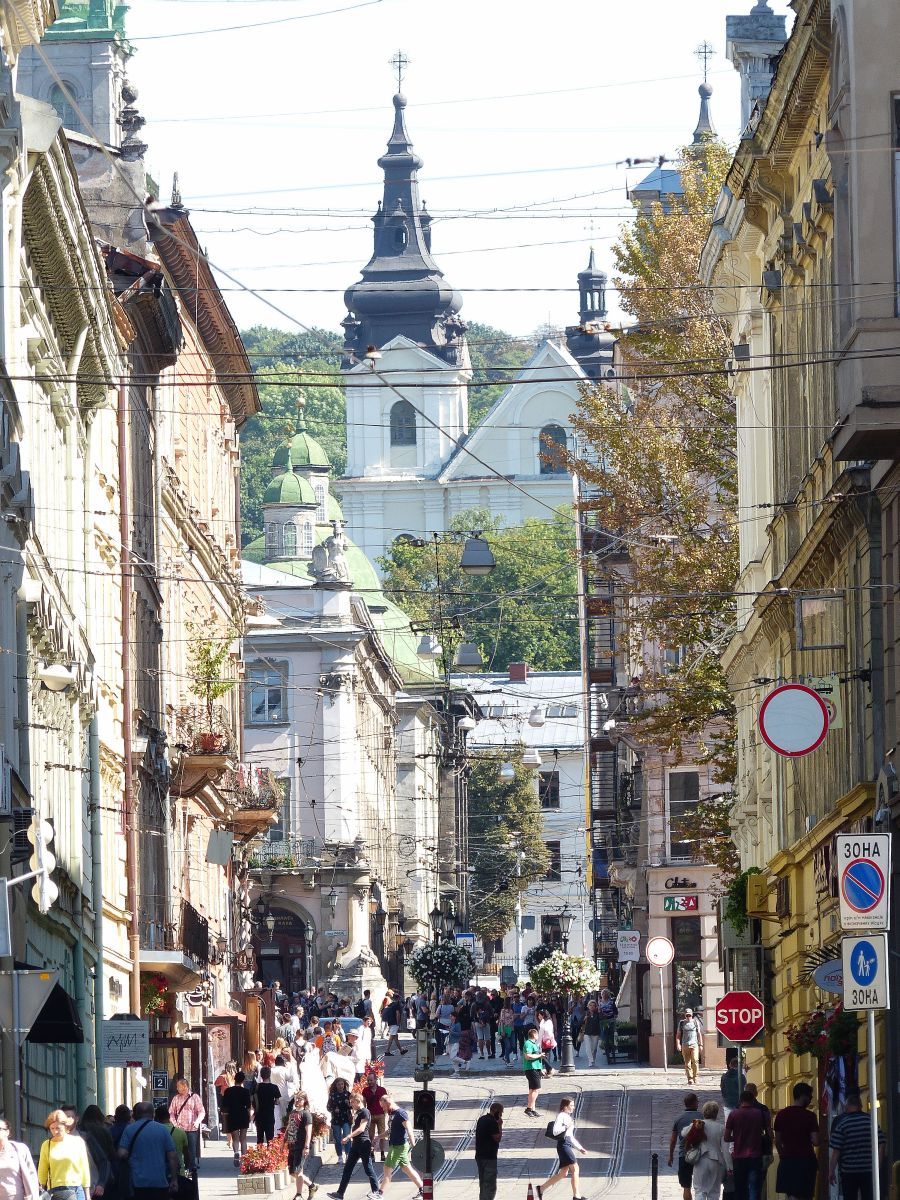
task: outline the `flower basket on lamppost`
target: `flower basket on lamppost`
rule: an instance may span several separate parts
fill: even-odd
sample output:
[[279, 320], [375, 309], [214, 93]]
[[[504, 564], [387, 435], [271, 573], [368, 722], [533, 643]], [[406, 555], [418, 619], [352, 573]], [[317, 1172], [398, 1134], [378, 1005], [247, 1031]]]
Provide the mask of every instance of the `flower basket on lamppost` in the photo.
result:
[[[563, 1031], [561, 1074], [572, 1074], [575, 1070], [568, 1006], [569, 995], [582, 996], [597, 990], [600, 985], [600, 974], [588, 959], [580, 956], [570, 956], [560, 949], [555, 951], [531, 971], [531, 982], [540, 993], [563, 992], [566, 998], [566, 1012]], [[573, 918], [572, 914], [563, 913], [559, 922], [565, 945]], [[563, 920], [566, 916], [568, 920], [563, 933]]]
[[475, 973], [475, 962], [468, 950], [450, 941], [443, 941], [439, 943], [424, 944], [417, 947], [409, 957], [407, 965], [418, 987], [427, 992], [434, 991], [438, 992], [441, 986], [467, 982]]

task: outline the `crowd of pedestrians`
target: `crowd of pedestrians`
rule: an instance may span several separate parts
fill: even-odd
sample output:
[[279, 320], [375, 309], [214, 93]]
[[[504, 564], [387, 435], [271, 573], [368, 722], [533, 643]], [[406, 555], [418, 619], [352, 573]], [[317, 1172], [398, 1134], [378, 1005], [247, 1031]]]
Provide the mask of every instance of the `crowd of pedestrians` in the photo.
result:
[[[767, 1170], [777, 1155], [775, 1191], [791, 1200], [813, 1200], [818, 1188], [820, 1123], [811, 1109], [813, 1089], [803, 1081], [793, 1087], [791, 1103], [774, 1114], [759, 1100], [757, 1084], [746, 1080], [735, 1063], [719, 1080], [723, 1104], [711, 1099], [702, 1105], [696, 1092], [684, 1096], [683, 1109], [672, 1125], [668, 1157], [669, 1167], [675, 1165], [684, 1200], [720, 1200], [724, 1191], [738, 1200], [764, 1200]], [[859, 1093], [851, 1090], [845, 1097], [844, 1111], [834, 1119], [830, 1132], [829, 1182], [840, 1183], [843, 1200], [872, 1200], [873, 1188], [870, 1115], [863, 1111]], [[880, 1153], [883, 1157], [884, 1135], [879, 1132]]]

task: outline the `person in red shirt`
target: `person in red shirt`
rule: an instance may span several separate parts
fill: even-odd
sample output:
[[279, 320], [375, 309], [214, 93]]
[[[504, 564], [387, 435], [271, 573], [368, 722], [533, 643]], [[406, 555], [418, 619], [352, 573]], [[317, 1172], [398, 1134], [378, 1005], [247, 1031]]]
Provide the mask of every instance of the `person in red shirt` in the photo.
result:
[[776, 1189], [790, 1200], [811, 1200], [815, 1193], [818, 1165], [816, 1155], [819, 1139], [817, 1118], [809, 1109], [813, 1096], [812, 1088], [807, 1083], [799, 1083], [793, 1087], [793, 1104], [777, 1112], [774, 1123], [775, 1144], [779, 1154], [779, 1161], [776, 1180]]
[[753, 1092], [745, 1088], [741, 1093], [739, 1107], [730, 1112], [726, 1121], [723, 1141], [730, 1146], [734, 1182], [735, 1200], [760, 1200], [762, 1183], [763, 1139], [765, 1131], [765, 1118], [759, 1108], [755, 1106]]
[[379, 1084], [377, 1074], [372, 1070], [366, 1076], [366, 1084], [362, 1091], [363, 1102], [370, 1115], [369, 1137], [374, 1149], [376, 1141], [376, 1132], [382, 1163], [385, 1157], [387, 1114], [382, 1100], [387, 1094], [386, 1089]]

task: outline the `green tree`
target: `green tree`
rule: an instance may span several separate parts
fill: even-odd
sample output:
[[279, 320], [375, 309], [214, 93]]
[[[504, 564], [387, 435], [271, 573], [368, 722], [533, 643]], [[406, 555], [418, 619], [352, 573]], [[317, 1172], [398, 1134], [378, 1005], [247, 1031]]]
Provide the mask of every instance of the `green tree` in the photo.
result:
[[[726, 322], [716, 313], [712, 294], [698, 279], [697, 266], [731, 155], [721, 142], [709, 141], [682, 151], [681, 172], [684, 193], [679, 203], [637, 211], [634, 223], [624, 228], [614, 251], [623, 308], [637, 320], [620, 344], [629, 390], [598, 387], [584, 393], [575, 425], [589, 452], [575, 464], [593, 496], [587, 505], [603, 528], [622, 534], [630, 555], [622, 587], [630, 597], [622, 615], [633, 662], [642, 663], [634, 723], [640, 738], [680, 756], [686, 744], [714, 765], [720, 782], [734, 777], [734, 705], [720, 663], [720, 654], [733, 632], [736, 612], [733, 591], [738, 568], [736, 514], [737, 481], [735, 413], [726, 366], [732, 351]], [[714, 810], [717, 838], [722, 835], [722, 808]], [[654, 642], [662, 650], [655, 660], [645, 649]]]
[[[468, 828], [472, 873], [470, 881], [470, 927], [483, 941], [489, 959], [491, 943], [505, 935], [513, 923], [518, 896], [533, 882], [543, 877], [549, 863], [549, 855], [544, 841], [542, 815], [534, 776], [514, 757], [492, 752], [481, 754], [471, 762], [468, 784]], [[515, 777], [508, 781], [499, 776], [503, 761], [511, 761]], [[517, 855], [520, 851], [521, 863], [517, 871]]]
[[[503, 669], [512, 661], [526, 661], [536, 670], [575, 670], [579, 664], [579, 646], [575, 552], [575, 527], [570, 511], [560, 510], [546, 521], [529, 519], [520, 526], [505, 527], [501, 519], [480, 508], [459, 514], [450, 525], [460, 538], [443, 538], [420, 545], [395, 541], [389, 554], [380, 560], [385, 572], [385, 587], [390, 597], [416, 621], [436, 628], [449, 661], [460, 640], [478, 644], [488, 669]], [[465, 532], [481, 530], [488, 540], [497, 565], [487, 576], [467, 576], [459, 567]]]

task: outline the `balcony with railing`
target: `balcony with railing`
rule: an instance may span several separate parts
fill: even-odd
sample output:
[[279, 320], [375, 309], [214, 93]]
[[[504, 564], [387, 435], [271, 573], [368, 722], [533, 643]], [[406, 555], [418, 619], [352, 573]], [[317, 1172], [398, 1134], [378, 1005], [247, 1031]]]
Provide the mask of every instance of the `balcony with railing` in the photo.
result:
[[288, 872], [295, 871], [317, 865], [315, 855], [316, 843], [314, 838], [287, 837], [276, 841], [260, 841], [254, 844], [249, 855], [249, 866], [252, 871]]
[[226, 771], [218, 784], [218, 789], [229, 807], [229, 823], [235, 834], [244, 838], [254, 837], [264, 833], [276, 823], [284, 801], [284, 783], [276, 778], [270, 770], [247, 763], [239, 763], [237, 767]]
[[183, 706], [175, 712], [172, 746], [174, 758], [169, 788], [173, 794], [188, 797], [196, 796], [208, 785], [217, 783], [233, 762], [236, 752], [236, 735], [226, 708], [219, 704]]
[[190, 989], [200, 982], [202, 972], [209, 963], [210, 944], [208, 922], [190, 903], [182, 901], [175, 921], [167, 922], [154, 918], [141, 921], [141, 969], [165, 975], [174, 990]]

